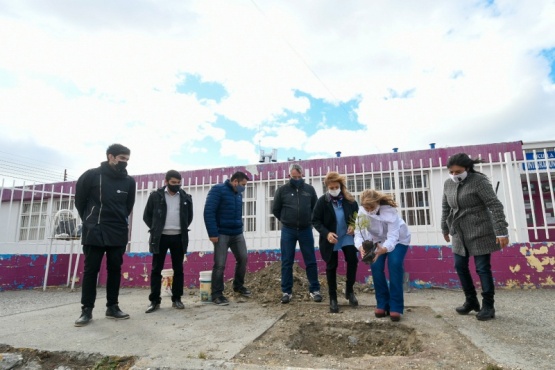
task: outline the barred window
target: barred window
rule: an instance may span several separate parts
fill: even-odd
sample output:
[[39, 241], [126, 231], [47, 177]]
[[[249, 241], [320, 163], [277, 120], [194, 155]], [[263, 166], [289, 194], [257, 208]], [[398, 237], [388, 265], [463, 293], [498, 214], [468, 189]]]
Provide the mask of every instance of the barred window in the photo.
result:
[[276, 231], [281, 230], [281, 223], [277, 219], [272, 213], [274, 198], [275, 193], [278, 188], [286, 183], [290, 180], [283, 180], [275, 182], [268, 183], [266, 187], [267, 191], [266, 196], [268, 208], [268, 213], [267, 217], [268, 223], [267, 222], [268, 227], [268, 231]]
[[402, 217], [408, 225], [431, 225], [429, 194], [428, 173], [403, 173], [400, 178], [400, 188], [401, 192], [400, 207], [402, 211]]
[[26, 202], [22, 204], [22, 208], [19, 231], [19, 241], [32, 240], [43, 240], [45, 237], [45, 230], [47, 215], [47, 201], [35, 201], [33, 202]]
[[243, 194], [243, 212], [244, 232], [252, 232], [256, 231], [256, 196], [255, 185], [252, 183], [247, 183], [245, 190]]

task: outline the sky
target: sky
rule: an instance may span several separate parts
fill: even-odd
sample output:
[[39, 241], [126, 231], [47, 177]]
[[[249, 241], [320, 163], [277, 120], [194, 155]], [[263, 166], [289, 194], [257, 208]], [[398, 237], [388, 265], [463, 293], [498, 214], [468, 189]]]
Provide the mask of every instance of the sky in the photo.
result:
[[515, 141], [555, 140], [555, 1], [547, 0], [432, 1], [230, 0], [221, 1], [153, 0], [79, 0], [0, 0], [0, 178], [51, 182], [65, 174], [70, 181], [104, 160], [107, 145], [118, 142], [132, 149], [128, 169], [131, 175], [257, 164], [262, 151], [277, 149], [277, 161], [333, 157], [338, 150], [344, 156], [427, 149], [432, 142], [441, 147]]

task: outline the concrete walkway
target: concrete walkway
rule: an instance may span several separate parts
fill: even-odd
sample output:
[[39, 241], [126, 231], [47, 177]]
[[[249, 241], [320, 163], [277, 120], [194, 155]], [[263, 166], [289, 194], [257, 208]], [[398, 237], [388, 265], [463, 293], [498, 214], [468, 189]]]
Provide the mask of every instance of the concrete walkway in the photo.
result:
[[[198, 369], [222, 368], [231, 369], [261, 368], [230, 362], [232, 358], [275, 323], [283, 314], [276, 307], [268, 308], [253, 302], [233, 303], [224, 307], [201, 303], [197, 294], [184, 296], [185, 310], [172, 309], [169, 297], [164, 297], [161, 310], [151, 314], [144, 314], [148, 301], [148, 291], [143, 289], [122, 289], [120, 297], [120, 307], [132, 317], [128, 320], [117, 321], [104, 318], [105, 297], [103, 288], [98, 290], [97, 307], [93, 313], [93, 321], [89, 326], [79, 328], [72, 326], [80, 313], [80, 293], [66, 290], [51, 289], [45, 292], [40, 290], [0, 292], [0, 343], [18, 347], [26, 347], [50, 351], [79, 351], [122, 356], [131, 355], [140, 357], [135, 368]], [[554, 369], [552, 347], [555, 342], [555, 290], [499, 290], [496, 296], [497, 319], [481, 323], [473, 317], [457, 315], [452, 308], [463, 302], [463, 294], [458, 291], [429, 289], [414, 291], [405, 295], [408, 321], [411, 306], [428, 306], [496, 361], [511, 368], [532, 369]], [[372, 293], [358, 296], [362, 305], [374, 306], [375, 302]], [[373, 313], [368, 306], [368, 315]]]

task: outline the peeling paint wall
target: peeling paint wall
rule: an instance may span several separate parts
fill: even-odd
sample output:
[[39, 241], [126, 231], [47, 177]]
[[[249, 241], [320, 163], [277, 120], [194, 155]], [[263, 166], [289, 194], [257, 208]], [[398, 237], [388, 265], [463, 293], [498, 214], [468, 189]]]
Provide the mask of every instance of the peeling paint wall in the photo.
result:
[[[492, 255], [493, 276], [497, 287], [527, 289], [555, 287], [555, 242], [513, 244]], [[453, 255], [450, 248], [445, 246], [410, 246], [405, 261], [405, 270], [409, 274], [410, 284], [413, 288], [429, 288], [433, 287], [460, 288], [460, 284], [454, 268]], [[0, 291], [9, 290], [41, 288], [44, 282], [46, 255], [0, 255]], [[122, 287], [150, 287], [151, 254], [147, 253], [130, 253], [125, 255], [122, 270]], [[213, 262], [213, 253], [195, 252], [187, 255], [184, 263], [185, 285], [191, 288], [198, 288], [200, 271], [211, 270]], [[69, 254], [51, 255], [48, 280], [48, 286], [65, 286], [68, 280]], [[251, 251], [249, 257], [248, 272], [256, 272], [269, 264], [280, 260], [279, 250]], [[360, 262], [357, 276], [357, 280], [362, 283], [371, 281], [369, 266]], [[229, 253], [225, 271], [225, 279], [233, 278], [235, 262], [233, 255]], [[80, 258], [75, 286], [80, 287], [83, 270], [83, 258]], [[320, 278], [325, 280], [325, 264], [320, 258], [317, 251]], [[106, 270], [104, 262], [100, 271], [99, 285], [106, 285]], [[480, 285], [478, 276], [474, 272], [474, 264], [471, 258], [471, 268], [476, 285]], [[305, 267], [299, 250], [295, 257], [301, 267]], [[337, 273], [345, 274], [345, 265], [341, 262]], [[171, 269], [171, 261], [169, 255], [166, 260], [165, 268]], [[340, 262], [344, 258], [340, 252]]]

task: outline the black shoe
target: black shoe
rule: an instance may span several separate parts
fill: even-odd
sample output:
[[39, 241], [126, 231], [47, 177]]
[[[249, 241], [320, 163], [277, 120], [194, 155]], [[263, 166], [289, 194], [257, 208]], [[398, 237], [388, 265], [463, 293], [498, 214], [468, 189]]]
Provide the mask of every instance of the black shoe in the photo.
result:
[[345, 298], [348, 300], [350, 305], [353, 306], [358, 306], [358, 301], [354, 293], [355, 292], [350, 292], [352, 293], [346, 293], [346, 294]]
[[213, 299], [213, 303], [220, 306], [224, 306], [229, 304], [229, 302], [227, 298], [223, 296], [216, 297], [218, 298]]
[[339, 309], [337, 299], [330, 299], [330, 313], [339, 313]]
[[151, 302], [146, 311], [144, 312], [147, 313], [151, 313], [159, 309], [160, 308], [160, 304], [156, 302], [152, 301]]
[[118, 305], [116, 304], [117, 305], [108, 306], [105, 314], [106, 318], [115, 319], [127, 319], [131, 316], [121, 311]]
[[318, 291], [314, 291], [316, 292], [310, 292], [310, 296], [313, 300], [315, 302], [322, 302], [322, 298], [323, 300], [321, 293]]
[[243, 286], [239, 288], [233, 288], [234, 292], [240, 293], [242, 296], [249, 297], [251, 296], [251, 291], [244, 286]]
[[485, 321], [496, 318], [495, 317], [495, 309], [492, 307], [482, 307], [482, 309], [476, 314], [476, 318], [480, 321]]
[[172, 302], [172, 307], [178, 309], [184, 309], [185, 307], [183, 303], [182, 304], [181, 300], [177, 300]]
[[93, 308], [87, 307], [83, 308], [82, 307], [82, 312], [80, 318], [75, 321], [74, 326], [79, 327], [85, 326], [90, 323], [91, 320], [92, 322], [92, 312]]
[[292, 294], [288, 293], [284, 293], [282, 294], [281, 303], [283, 304], [287, 304], [291, 301], [292, 297]]
[[467, 301], [469, 300], [465, 301], [463, 305], [458, 307], [455, 309], [458, 314], [462, 315], [466, 315], [472, 311], [480, 312], [480, 305], [478, 301]]

